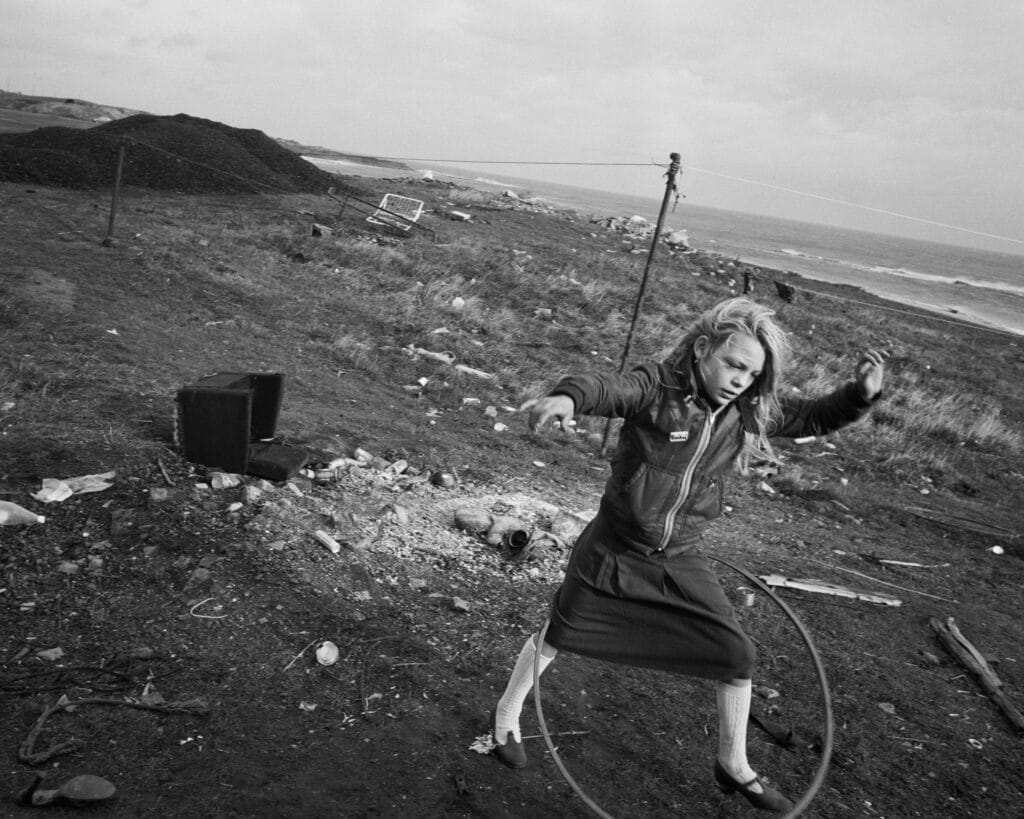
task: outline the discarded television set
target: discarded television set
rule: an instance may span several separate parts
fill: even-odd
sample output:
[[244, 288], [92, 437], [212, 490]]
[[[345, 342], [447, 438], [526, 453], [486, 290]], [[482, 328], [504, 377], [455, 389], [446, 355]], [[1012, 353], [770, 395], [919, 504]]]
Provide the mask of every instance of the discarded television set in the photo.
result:
[[274, 442], [276, 428], [284, 390], [284, 376], [278, 373], [249, 373], [225, 372], [204, 377], [178, 390], [175, 432], [176, 443], [188, 461], [232, 473], [253, 475], [277, 481], [285, 480], [297, 473], [307, 461], [306, 450]]

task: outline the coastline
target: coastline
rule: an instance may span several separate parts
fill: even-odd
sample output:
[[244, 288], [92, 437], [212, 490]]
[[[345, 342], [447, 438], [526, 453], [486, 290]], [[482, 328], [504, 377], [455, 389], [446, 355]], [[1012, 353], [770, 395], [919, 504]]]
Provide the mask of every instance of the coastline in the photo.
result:
[[[691, 237], [691, 248], [715, 258], [739, 262], [762, 271], [770, 277], [793, 277], [817, 285], [804, 288], [812, 292], [839, 288], [891, 303], [890, 311], [901, 312], [900, 306], [919, 311], [954, 326], [998, 334], [1010, 339], [1024, 339], [1024, 297], [1012, 291], [991, 299], [990, 316], [971, 303], [1003, 287], [995, 283], [965, 281], [947, 282], [942, 277], [917, 273], [891, 266], [843, 263], [835, 259], [784, 248], [758, 251], [737, 246], [725, 239], [706, 239], [687, 223], [681, 226]], [[350, 157], [303, 155], [306, 160], [331, 173], [364, 178], [445, 182], [490, 195], [499, 195], [505, 190], [521, 193], [528, 185], [434, 169], [398, 168], [372, 164], [370, 157], [359, 163]], [[553, 210], [591, 220], [612, 217], [629, 218], [635, 214], [606, 207], [587, 207], [541, 190], [528, 196], [524, 201], [541, 204]], [[781, 266], [770, 255], [787, 256], [795, 263]], [[954, 290], [957, 286], [976, 288], [967, 298]], [[747, 216], [723, 211], [721, 219]], [[884, 241], [887, 237], [864, 233], [864, 237]], [[1018, 299], [1021, 303], [1019, 312], [1007, 302]], [[672, 222], [687, 221], [674, 213]], [[676, 228], [665, 225], [663, 236]], [[875, 279], [875, 287], [869, 282], [852, 279]], [[603, 192], [593, 191], [596, 198]], [[834, 294], [835, 298], [852, 299]]]

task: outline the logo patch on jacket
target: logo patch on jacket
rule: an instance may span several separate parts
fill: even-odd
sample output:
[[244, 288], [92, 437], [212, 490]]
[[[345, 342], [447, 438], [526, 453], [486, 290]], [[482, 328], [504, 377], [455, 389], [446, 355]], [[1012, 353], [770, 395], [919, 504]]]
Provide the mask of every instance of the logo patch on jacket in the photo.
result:
[[689, 436], [689, 431], [687, 430], [670, 431], [670, 442], [674, 443], [677, 442], [684, 442], [688, 440]]

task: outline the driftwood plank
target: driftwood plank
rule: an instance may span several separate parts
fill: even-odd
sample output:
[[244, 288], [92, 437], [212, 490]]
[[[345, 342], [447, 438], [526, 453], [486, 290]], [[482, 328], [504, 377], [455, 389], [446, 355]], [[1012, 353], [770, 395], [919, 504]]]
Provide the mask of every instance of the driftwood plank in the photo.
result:
[[894, 607], [902, 605], [902, 601], [894, 597], [860, 592], [838, 585], [817, 580], [806, 580], [792, 579], [776, 574], [763, 576], [760, 578], [767, 586], [788, 588], [817, 593], [860, 600], [867, 602], [878, 603]]
[[1024, 733], [1024, 715], [1012, 702], [1003, 690], [1003, 684], [981, 654], [958, 629], [953, 618], [947, 618], [945, 624], [936, 618], [931, 618], [930, 623], [944, 647], [959, 663], [974, 674], [982, 690], [994, 701], [1010, 722], [1014, 725], [1018, 732]]

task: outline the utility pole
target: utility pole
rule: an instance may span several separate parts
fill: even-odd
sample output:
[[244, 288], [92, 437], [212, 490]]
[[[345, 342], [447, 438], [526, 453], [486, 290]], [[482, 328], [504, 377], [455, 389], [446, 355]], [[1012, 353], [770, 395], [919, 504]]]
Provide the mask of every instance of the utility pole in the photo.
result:
[[[650, 271], [671, 197], [677, 191], [676, 180], [680, 167], [681, 155], [673, 151], [670, 155], [670, 164], [666, 174], [666, 186], [661, 206], [646, 261], [638, 294], [635, 302], [633, 315], [622, 353], [619, 369], [620, 374], [625, 373], [634, 334], [639, 318], [648, 283]], [[606, 421], [601, 448], [602, 455], [606, 452], [612, 424], [612, 418]]]

